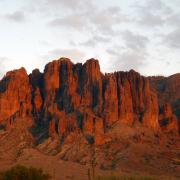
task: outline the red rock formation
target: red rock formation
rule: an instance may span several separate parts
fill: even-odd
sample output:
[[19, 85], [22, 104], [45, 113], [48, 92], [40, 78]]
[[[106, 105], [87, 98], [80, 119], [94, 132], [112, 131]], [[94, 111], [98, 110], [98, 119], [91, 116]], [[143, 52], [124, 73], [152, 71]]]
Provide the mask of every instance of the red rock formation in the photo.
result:
[[86, 107], [92, 108], [96, 113], [101, 113], [102, 109], [102, 76], [100, 71], [100, 67], [98, 61], [93, 59], [89, 59], [84, 65], [83, 64], [81, 77], [82, 79], [82, 95], [81, 104]]
[[101, 144], [107, 140], [106, 133], [107, 130], [117, 124], [125, 123], [131, 126], [138, 124], [155, 130], [159, 130], [159, 122], [161, 124], [166, 118], [170, 119], [168, 124], [161, 129], [167, 129], [168, 131], [177, 125], [172, 112], [168, 114], [164, 109], [159, 117], [159, 112], [157, 94], [150, 86], [149, 79], [132, 70], [128, 72], [117, 72], [105, 75], [101, 73], [99, 64], [97, 60], [91, 59], [84, 63], [73, 64], [68, 58], [62, 58], [49, 63], [45, 67], [44, 73], [41, 73], [36, 69], [28, 76], [26, 72], [23, 68], [8, 73], [0, 82], [0, 115], [1, 121], [8, 119], [9, 126], [17, 116], [24, 117], [31, 115], [35, 123], [43, 124], [48, 132], [50, 137], [55, 137], [58, 135], [63, 138], [66, 137], [73, 132], [75, 134], [80, 132], [85, 135], [89, 134], [95, 137], [96, 144]]
[[[180, 131], [180, 74], [176, 74], [168, 77], [149, 77], [151, 84], [152, 88], [155, 90], [158, 95], [159, 106], [162, 107], [166, 104], [168, 103], [171, 107], [174, 113], [178, 119], [179, 129], [179, 133]], [[177, 127], [176, 126], [174, 130], [176, 131]], [[173, 122], [175, 122], [174, 120]]]
[[157, 129], [158, 127], [158, 102], [156, 94], [153, 93], [150, 88], [149, 81], [148, 79], [142, 76], [140, 76], [140, 74], [133, 71], [130, 71], [128, 74], [128, 78], [131, 86], [132, 100], [134, 112], [137, 117], [145, 126], [150, 127], [154, 129]]
[[34, 92], [34, 107], [37, 112], [39, 112], [42, 106], [43, 102], [41, 95], [40, 90], [39, 88], [36, 88]]
[[178, 131], [178, 121], [175, 115], [173, 114], [171, 106], [168, 104], [163, 105], [160, 109], [159, 122], [159, 123], [162, 130], [166, 132], [172, 132], [177, 133]]
[[32, 101], [31, 99], [32, 107], [32, 113], [35, 120], [38, 120], [36, 119], [40, 118], [42, 110], [43, 104], [43, 83], [42, 79], [43, 75], [38, 69], [34, 69], [36, 70], [33, 70], [31, 74], [29, 75], [30, 83], [32, 86]]
[[114, 123], [118, 121], [119, 117], [119, 113], [118, 112], [119, 110], [118, 105], [119, 107], [118, 101], [119, 103], [118, 98], [119, 98], [118, 95], [117, 80], [115, 75], [113, 74], [106, 74], [104, 78], [103, 87], [103, 111], [105, 123], [105, 128], [106, 126], [108, 127], [112, 125]]
[[77, 91], [78, 89], [78, 65], [74, 65], [69, 59], [61, 58], [61, 59], [57, 61], [53, 61], [53, 62], [46, 65], [44, 73], [44, 101], [44, 109], [52, 114], [57, 112], [60, 111], [64, 110], [67, 112], [73, 111], [74, 110], [74, 106], [79, 106], [80, 102], [80, 96]]
[[63, 111], [58, 114], [60, 114], [59, 116], [58, 131], [59, 135], [62, 136], [66, 136], [70, 133], [76, 130], [77, 130], [78, 126], [77, 128], [77, 122], [75, 114], [70, 114], [66, 115], [64, 111]]
[[[158, 129], [158, 103], [156, 94], [151, 91], [150, 88], [148, 79], [147, 79], [136, 72], [132, 70], [129, 72], [118, 72], [114, 74], [109, 74], [105, 75], [105, 85], [104, 92], [105, 102], [104, 100], [105, 107], [105, 111], [106, 122], [111, 124], [118, 120], [127, 124], [132, 125], [139, 122], [148, 127], [154, 129]], [[110, 117], [112, 113], [112, 118]], [[107, 118], [108, 115], [108, 120]]]
[[55, 120], [51, 120], [49, 124], [49, 136], [53, 138], [57, 137], [56, 127]]
[[24, 68], [21, 68], [21, 69], [8, 72], [5, 77], [1, 80], [0, 85], [0, 121], [6, 120], [7, 119], [11, 117], [12, 118], [16, 118], [17, 115], [23, 117], [31, 115], [32, 108], [31, 103], [31, 87], [29, 82], [29, 78]]

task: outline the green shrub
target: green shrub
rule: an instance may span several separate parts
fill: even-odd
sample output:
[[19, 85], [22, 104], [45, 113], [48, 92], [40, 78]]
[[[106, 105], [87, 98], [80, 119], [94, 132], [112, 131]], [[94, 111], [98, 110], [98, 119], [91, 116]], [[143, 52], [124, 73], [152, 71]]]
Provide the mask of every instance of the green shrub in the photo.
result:
[[8, 170], [0, 173], [0, 180], [48, 180], [52, 177], [48, 174], [43, 172], [42, 169], [39, 169], [31, 167], [28, 168], [24, 166], [18, 165], [15, 166]]

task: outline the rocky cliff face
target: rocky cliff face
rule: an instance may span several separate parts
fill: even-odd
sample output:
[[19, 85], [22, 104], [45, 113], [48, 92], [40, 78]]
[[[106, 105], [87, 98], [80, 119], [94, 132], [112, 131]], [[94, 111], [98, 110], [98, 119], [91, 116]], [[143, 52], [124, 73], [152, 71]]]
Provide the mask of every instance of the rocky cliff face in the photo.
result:
[[[105, 109], [105, 117], [108, 116], [106, 119], [107, 123], [115, 121], [120, 121], [132, 125], [135, 123], [140, 123], [145, 126], [150, 127], [154, 129], [158, 129], [158, 105], [157, 98], [156, 94], [151, 91], [148, 79], [142, 76], [138, 73], [132, 70], [129, 72], [118, 72], [113, 74], [109, 74], [105, 75], [105, 87], [104, 91], [105, 95], [105, 100], [104, 102], [105, 106], [104, 111]], [[114, 120], [111, 116], [111, 114], [114, 114]]]
[[31, 101], [32, 97], [31, 90], [31, 86], [29, 80], [29, 78], [25, 69], [21, 67], [21, 69], [8, 72], [0, 82], [0, 122], [6, 122], [10, 124], [17, 118], [15, 117], [24, 117], [31, 116], [32, 106]]
[[172, 108], [173, 113], [177, 116], [179, 124], [180, 126], [180, 74], [176, 74], [168, 77], [151, 77], [149, 78], [152, 86], [154, 88], [158, 95], [159, 106], [162, 107], [167, 106], [167, 103], [169, 104], [168, 106], [172, 106], [168, 108], [168, 109]]
[[161, 127], [163, 131], [168, 132], [177, 133], [178, 131], [178, 121], [176, 117], [173, 113], [172, 110], [172, 106], [171, 108], [170, 104], [164, 104], [164, 105], [160, 107], [159, 120], [160, 127]]
[[[114, 125], [122, 123], [132, 126], [138, 125], [152, 129], [153, 131], [157, 131], [161, 129], [169, 129], [172, 131], [177, 131], [177, 121], [169, 106], [160, 110], [156, 91], [152, 90], [149, 79], [132, 70], [128, 72], [118, 72], [107, 74], [101, 74], [100, 67], [98, 61], [94, 59], [90, 59], [83, 64], [82, 63], [74, 64], [68, 59], [62, 57], [60, 60], [56, 60], [46, 65], [43, 73], [41, 73], [36, 69], [28, 76], [26, 72], [23, 68], [8, 73], [0, 82], [0, 121], [4, 123], [4, 124], [11, 119], [16, 119], [16, 114], [20, 117], [31, 117], [35, 123], [45, 124], [49, 132], [49, 136], [56, 137], [66, 138], [70, 134], [75, 132], [87, 135], [91, 135], [96, 137], [96, 143], [102, 143], [106, 132]], [[164, 121], [168, 118], [168, 122]]]

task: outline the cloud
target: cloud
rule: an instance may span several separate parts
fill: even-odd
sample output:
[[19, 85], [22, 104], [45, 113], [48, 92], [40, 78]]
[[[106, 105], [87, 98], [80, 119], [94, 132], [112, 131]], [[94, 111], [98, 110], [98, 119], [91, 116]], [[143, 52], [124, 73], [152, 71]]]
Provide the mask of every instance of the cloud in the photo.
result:
[[111, 67], [110, 68], [111, 70], [118, 69], [126, 70], [135, 69], [137, 71], [139, 71], [146, 63], [147, 53], [144, 51], [138, 52], [140, 51], [128, 50], [129, 51], [125, 50], [126, 51], [119, 49], [113, 49], [115, 50], [111, 50], [107, 51], [110, 55], [111, 62], [110, 63]]
[[[138, 15], [138, 17], [136, 20], [137, 23], [143, 26], [148, 27], [156, 27], [164, 25], [166, 21], [166, 19], [173, 11], [171, 7], [167, 5], [164, 1], [158, 0], [145, 0], [147, 1], [140, 1], [145, 3], [143, 5], [143, 3], [135, 5], [134, 6]], [[139, 0], [138, 2], [140, 2]]]
[[171, 14], [172, 12], [172, 11], [171, 7], [166, 4], [165, 1], [159, 0], [146, 0], [146, 5], [144, 7], [147, 9], [145, 10], [149, 9], [150, 11], [155, 13], [160, 12], [163, 14]]
[[81, 9], [81, 10], [85, 9], [89, 7], [90, 8], [94, 7], [93, 2], [93, 0], [82, 0], [84, 1], [80, 0], [46, 0], [45, 3], [45, 5], [49, 7], [50, 5], [50, 7], [59, 8], [65, 8], [73, 10], [73, 11], [79, 9], [77, 10]]
[[76, 15], [69, 15], [62, 18], [56, 18], [49, 22], [49, 25], [52, 27], [58, 27], [58, 26], [66, 28], [70, 28], [78, 30], [80, 30], [86, 27], [87, 26], [86, 21], [86, 19], [82, 16], [78, 14]]
[[133, 69], [137, 71], [140, 71], [142, 67], [144, 67], [147, 63], [148, 54], [147, 52], [142, 50], [143, 51], [126, 50], [124, 48], [121, 48], [117, 49], [111, 49], [107, 51], [111, 60], [110, 65], [110, 70], [113, 71], [119, 69], [124, 70], [128, 70]]
[[8, 58], [4, 57], [0, 57], [0, 79], [3, 77], [6, 72], [5, 73], [6, 69], [5, 66], [5, 62], [9, 60]]
[[162, 43], [167, 45], [168, 46], [170, 47], [168, 48], [174, 48], [179, 50], [180, 46], [180, 28], [176, 28], [176, 29], [172, 31], [166, 35], [165, 35], [163, 40]]
[[137, 22], [143, 26], [152, 27], [158, 26], [162, 26], [165, 22], [165, 19], [160, 15], [154, 15], [154, 14], [149, 12], [145, 12], [144, 14]]
[[116, 26], [118, 26], [122, 23], [126, 23], [130, 21], [130, 19], [126, 15], [122, 13], [119, 7], [113, 6], [115, 7], [109, 7], [105, 9], [92, 13], [92, 16], [90, 16], [90, 20], [91, 24], [95, 26], [96, 30], [104, 34], [109, 35], [107, 34], [113, 35], [114, 33], [114, 29], [112, 29]]
[[20, 11], [15, 11], [15, 12], [8, 14], [5, 15], [4, 18], [10, 21], [16, 22], [20, 22], [20, 23], [25, 21], [26, 18], [25, 17], [24, 12]]
[[44, 56], [44, 59], [50, 59], [54, 58], [57, 59], [61, 57], [66, 57], [71, 59], [72, 57], [73, 61], [78, 61], [85, 57], [85, 53], [77, 49], [55, 49], [50, 51], [49, 51], [47, 55]]
[[166, 1], [158, 0], [143, 0], [139, 1], [136, 1], [133, 6], [135, 9], [136, 7], [136, 11], [137, 9], [141, 15], [141, 13], [143, 14], [144, 12], [148, 12], [156, 14], [158, 13], [165, 14], [171, 14], [173, 10], [171, 10], [173, 9], [164, 2]]
[[128, 22], [129, 21], [128, 17], [121, 12], [119, 7], [113, 6], [114, 7], [110, 7], [103, 9], [94, 8], [92, 13], [92, 9], [88, 8], [83, 12], [74, 12], [72, 13], [59, 18], [55, 18], [51, 20], [48, 24], [52, 27], [58, 27], [56, 26], [68, 28], [69, 27], [75, 30], [86, 30], [87, 32], [96, 33], [101, 33], [107, 35], [113, 35], [114, 33], [114, 27], [118, 26], [122, 23]]
[[43, 46], [50, 46], [51, 44], [51, 43], [45, 40], [39, 40], [38, 43]]
[[170, 26], [179, 27], [180, 21], [180, 13], [174, 13], [172, 14], [166, 18], [166, 24]]
[[128, 30], [122, 33], [122, 37], [124, 40], [127, 48], [128, 48], [132, 49], [136, 51], [137, 50], [145, 49], [148, 43], [149, 43], [149, 39], [146, 37], [142, 35], [133, 33], [130, 31]]
[[[75, 0], [37, 0], [35, 4], [33, 1], [24, 1], [13, 7], [8, 7], [9, 2], [11, 5], [11, 0], [7, 0], [3, 2], [8, 6], [2, 6], [3, 9], [1, 13], [7, 13], [2, 18], [10, 23], [4, 23], [1, 35], [2, 44], [11, 44], [11, 46], [18, 44], [18, 46], [10, 48], [7, 47], [1, 48], [4, 52], [12, 51], [9, 55], [15, 54], [16, 62], [13, 64], [22, 63], [19, 59], [24, 59], [25, 53], [19, 53], [18, 49], [23, 43], [28, 46], [23, 46], [23, 52], [30, 52], [35, 58], [39, 58], [37, 54], [45, 54], [44, 59], [50, 60], [54, 58], [56, 59], [62, 56], [66, 56], [78, 60], [88, 56], [94, 56], [100, 58], [104, 62], [104, 66], [107, 70], [111, 65], [112, 71], [118, 68], [127, 69], [133, 68], [139, 70], [146, 71], [147, 60], [153, 67], [160, 55], [165, 62], [172, 61], [177, 62], [179, 53], [180, 41], [179, 33], [180, 15], [179, 6], [174, 4], [180, 2], [177, 0], [135, 0], [137, 1], [129, 0], [121, 2], [117, 1]], [[30, 16], [31, 22], [27, 24], [25, 32], [22, 28], [15, 28], [22, 22], [26, 21]], [[11, 35], [8, 30], [11, 22], [14, 30]], [[36, 25], [31, 34], [27, 34], [32, 25]], [[108, 62], [108, 55], [112, 61]], [[154, 68], [148, 71], [155, 72]], [[38, 43], [38, 49], [34, 44]], [[52, 50], [47, 52], [51, 46]], [[21, 31], [24, 31], [23, 37]], [[13, 23], [12, 22], [20, 22], [18, 23]], [[52, 48], [57, 47], [57, 49]], [[167, 50], [169, 47], [169, 52]]]
[[49, 18], [59, 19], [68, 15], [72, 15], [77, 13], [81, 14], [86, 12], [87, 11], [96, 9], [96, 5], [94, 4], [95, 0], [36, 0], [36, 4], [32, 1], [27, 1], [26, 3], [25, 9], [28, 13], [32, 13], [32, 11], [42, 17], [49, 20]]
[[117, 65], [120, 60], [120, 63], [122, 67], [122, 69], [132, 69], [139, 70], [139, 68], [140, 68], [147, 63], [145, 63], [146, 56], [146, 53], [145, 52], [141, 52], [132, 51], [128, 52], [125, 52], [122, 54], [121, 55], [119, 58], [119, 60], [117, 59], [116, 63]]
[[127, 30], [119, 34], [121, 35], [121, 36], [124, 41], [124, 45], [119, 46], [114, 46], [114, 47], [107, 50], [107, 52], [112, 60], [111, 63], [111, 69], [113, 70], [118, 68], [119, 69], [128, 70], [132, 69], [139, 70], [148, 62], [146, 60], [148, 56], [147, 50], [147, 46], [149, 42], [149, 39], [143, 35], [137, 34]]
[[93, 47], [101, 43], [105, 44], [111, 42], [111, 38], [109, 37], [98, 35], [96, 35], [92, 37], [88, 39], [88, 40], [78, 44], [78, 45], [90, 47]]

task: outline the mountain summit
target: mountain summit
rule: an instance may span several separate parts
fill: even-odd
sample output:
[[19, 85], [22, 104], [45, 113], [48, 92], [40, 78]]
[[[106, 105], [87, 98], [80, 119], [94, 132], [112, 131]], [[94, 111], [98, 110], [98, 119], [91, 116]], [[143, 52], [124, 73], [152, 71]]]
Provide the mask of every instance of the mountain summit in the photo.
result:
[[[36, 69], [29, 76], [24, 68], [8, 72], [4, 78], [0, 81], [0, 122], [6, 126], [10, 124], [11, 126], [17, 118], [29, 116], [36, 123], [43, 123], [47, 125], [50, 131], [49, 136], [56, 135], [66, 137], [73, 131], [81, 131], [86, 134], [98, 134], [101, 138], [109, 128], [118, 123], [124, 123], [130, 126], [139, 125], [150, 128], [154, 131], [162, 130], [167, 132], [171, 131], [175, 133], [178, 131], [178, 122], [176, 117], [172, 110], [170, 97], [163, 101], [161, 95], [165, 97], [164, 93], [157, 93], [157, 89], [150, 85], [156, 83], [161, 92], [161, 88], [158, 82], [163, 80], [157, 81], [147, 78], [132, 70], [128, 72], [118, 72], [105, 74], [101, 73], [98, 60], [92, 59], [88, 60], [83, 64], [79, 63], [73, 64], [70, 59], [62, 58], [46, 64], [43, 74]], [[173, 99], [178, 100], [174, 94], [175, 84], [173, 88], [170, 84], [167, 88], [168, 95], [172, 93]], [[166, 82], [171, 84], [171, 81]], [[176, 77], [173, 78], [174, 82]], [[99, 140], [97, 138], [97, 144]]]
[[[165, 153], [171, 149], [175, 153], [180, 147], [179, 141], [180, 115], [180, 74], [168, 77], [145, 77], [133, 70], [126, 72], [121, 71], [103, 74], [100, 70], [100, 66], [98, 60], [94, 59], [87, 60], [84, 64], [80, 63], [74, 64], [70, 59], [64, 58], [50, 62], [46, 65], [43, 74], [36, 68], [29, 76], [24, 68], [8, 72], [0, 82], [0, 153], [0, 158], [5, 160], [9, 159], [14, 160], [18, 158], [25, 148], [35, 148], [46, 154], [55, 155], [61, 159], [75, 161], [86, 165], [91, 160], [92, 147], [95, 147], [96, 155], [96, 162], [101, 168], [108, 169], [119, 166], [138, 167], [143, 168], [147, 166], [142, 164], [145, 160], [139, 161], [148, 154], [156, 157], [158, 153], [161, 161], [157, 158], [153, 159], [154, 164], [164, 166], [164, 162], [167, 158]], [[178, 152], [174, 156], [178, 156]]]

